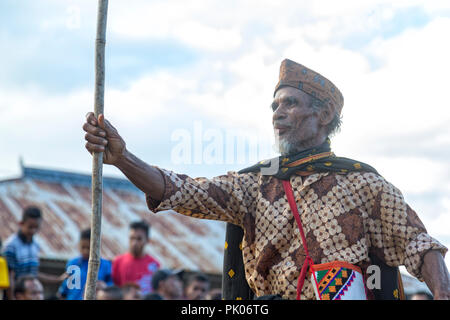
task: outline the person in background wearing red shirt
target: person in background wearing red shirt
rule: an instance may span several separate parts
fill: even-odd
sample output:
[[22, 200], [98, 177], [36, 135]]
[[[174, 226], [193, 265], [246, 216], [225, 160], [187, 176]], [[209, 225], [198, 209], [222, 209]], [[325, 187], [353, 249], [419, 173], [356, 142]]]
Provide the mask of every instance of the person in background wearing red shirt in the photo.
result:
[[140, 286], [142, 295], [149, 294], [152, 290], [151, 283], [153, 274], [160, 268], [160, 263], [154, 258], [144, 252], [145, 246], [149, 241], [149, 236], [150, 226], [144, 221], [130, 223], [129, 244], [129, 252], [119, 256], [114, 259], [112, 267], [112, 275], [114, 284], [120, 287], [127, 283], [135, 283]]

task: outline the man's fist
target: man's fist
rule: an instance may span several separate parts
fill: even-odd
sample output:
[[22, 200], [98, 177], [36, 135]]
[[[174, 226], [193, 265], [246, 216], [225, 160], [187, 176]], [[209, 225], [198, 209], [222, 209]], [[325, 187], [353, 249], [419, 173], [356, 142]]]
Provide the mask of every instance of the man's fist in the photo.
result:
[[126, 149], [126, 145], [125, 142], [118, 133], [116, 129], [105, 119], [103, 114], [100, 114], [96, 120], [94, 113], [90, 112], [86, 116], [86, 121], [82, 128], [86, 132], [85, 137], [86, 142], [85, 147], [91, 153], [96, 152], [98, 153], [103, 152], [103, 162], [106, 164], [115, 164], [123, 155]]

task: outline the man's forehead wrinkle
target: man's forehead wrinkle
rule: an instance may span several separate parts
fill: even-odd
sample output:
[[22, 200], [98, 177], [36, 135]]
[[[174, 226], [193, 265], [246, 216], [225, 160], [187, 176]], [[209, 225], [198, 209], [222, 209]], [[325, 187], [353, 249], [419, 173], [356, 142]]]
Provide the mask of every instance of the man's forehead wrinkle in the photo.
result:
[[294, 95], [290, 94], [288, 95], [284, 95], [277, 97], [273, 100], [273, 103], [277, 104], [288, 101], [289, 100], [295, 99], [298, 100], [298, 97]]
[[274, 101], [281, 100], [283, 100], [290, 97], [293, 98], [301, 99], [303, 100], [309, 97], [310, 96], [306, 93], [298, 89], [290, 87], [284, 87], [280, 89], [279, 89], [276, 94], [274, 98]]
[[279, 104], [288, 103], [294, 103], [298, 104], [303, 105], [307, 103], [307, 101], [305, 101], [305, 97], [298, 96], [292, 95], [287, 95], [285, 96], [279, 97], [278, 99], [274, 99], [273, 103], [272, 101], [272, 106], [278, 106]]

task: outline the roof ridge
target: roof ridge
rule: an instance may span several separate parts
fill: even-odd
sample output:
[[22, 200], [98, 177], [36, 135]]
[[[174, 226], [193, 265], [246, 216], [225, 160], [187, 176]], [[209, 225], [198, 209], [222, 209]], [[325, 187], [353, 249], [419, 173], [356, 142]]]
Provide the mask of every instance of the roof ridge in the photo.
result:
[[[90, 186], [92, 182], [91, 181], [91, 175], [87, 174], [60, 170], [39, 168], [28, 167], [22, 166], [22, 179], [33, 179], [50, 182], [60, 183], [64, 182], [68, 182], [72, 184], [76, 184], [86, 186]], [[103, 186], [107, 188], [131, 189], [138, 190], [130, 181], [126, 179], [113, 177], [103, 176]]]

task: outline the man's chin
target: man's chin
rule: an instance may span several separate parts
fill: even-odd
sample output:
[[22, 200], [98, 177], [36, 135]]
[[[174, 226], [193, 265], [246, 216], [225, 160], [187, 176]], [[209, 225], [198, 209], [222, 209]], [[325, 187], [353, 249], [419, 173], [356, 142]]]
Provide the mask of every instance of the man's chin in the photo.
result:
[[283, 156], [285, 156], [299, 153], [313, 146], [312, 140], [305, 140], [299, 141], [294, 139], [295, 142], [289, 142], [293, 140], [292, 139], [276, 137], [275, 144], [275, 149]]
[[282, 156], [287, 155], [294, 152], [293, 151], [294, 147], [292, 143], [288, 142], [286, 139], [282, 139], [278, 138], [278, 141], [276, 138], [276, 146], [277, 150]]
[[140, 251], [131, 251], [129, 252], [133, 255], [132, 256], [136, 257], [140, 257], [142, 254], [142, 252]]

